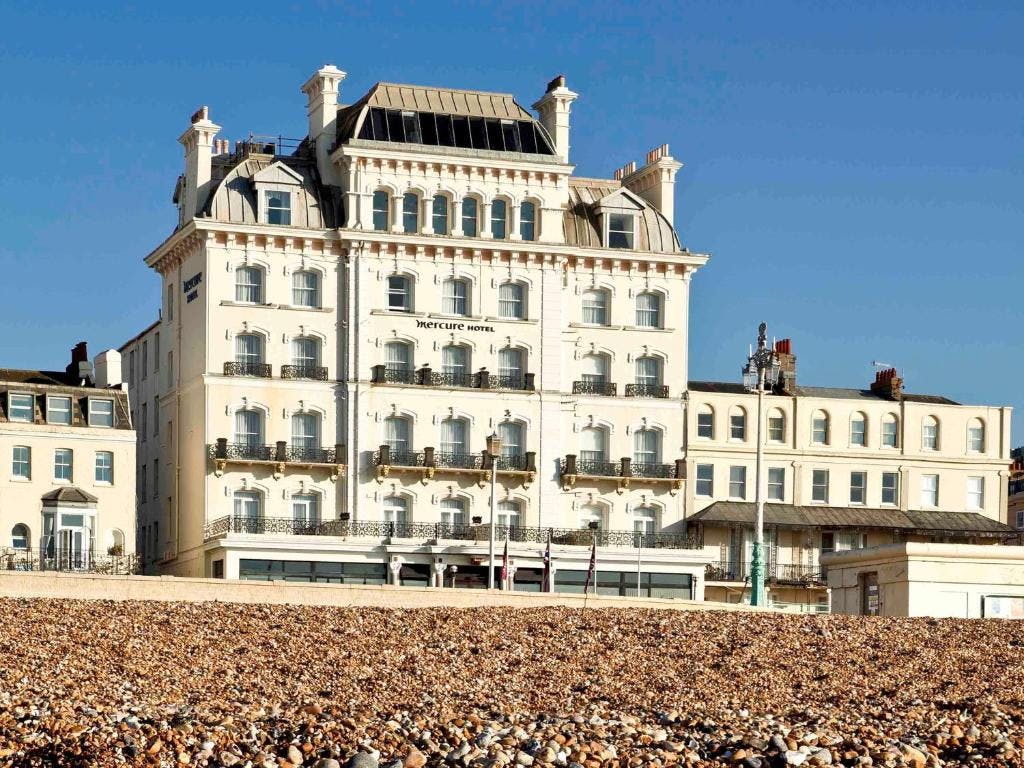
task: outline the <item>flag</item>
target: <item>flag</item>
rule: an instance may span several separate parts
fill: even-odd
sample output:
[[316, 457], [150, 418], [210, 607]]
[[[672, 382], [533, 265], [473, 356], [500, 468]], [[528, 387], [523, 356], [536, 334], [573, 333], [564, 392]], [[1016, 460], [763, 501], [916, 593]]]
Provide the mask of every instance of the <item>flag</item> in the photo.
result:
[[551, 576], [551, 541], [550, 530], [549, 530], [546, 548], [543, 557], [543, 565], [544, 577], [543, 591], [554, 592]]
[[501, 579], [501, 589], [507, 589], [508, 569], [508, 540], [506, 539], [502, 558]]
[[595, 595], [597, 591], [596, 584], [596, 538], [592, 545], [592, 550], [584, 588], [584, 594], [588, 594], [592, 578], [595, 582]]

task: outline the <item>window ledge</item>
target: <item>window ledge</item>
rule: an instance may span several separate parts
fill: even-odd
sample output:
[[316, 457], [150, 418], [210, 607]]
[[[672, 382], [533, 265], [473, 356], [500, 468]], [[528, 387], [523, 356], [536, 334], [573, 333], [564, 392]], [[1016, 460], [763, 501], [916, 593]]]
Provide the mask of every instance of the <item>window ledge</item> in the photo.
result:
[[616, 330], [620, 330], [624, 328], [620, 326], [617, 327], [610, 324], [584, 323], [585, 322], [571, 322], [567, 325], [571, 328], [605, 329]]
[[394, 310], [384, 309], [370, 309], [370, 315], [381, 316], [408, 317], [427, 317], [426, 313], [417, 311]]
[[279, 309], [297, 311], [301, 311], [325, 313], [330, 313], [334, 311], [334, 309], [329, 307], [313, 307], [285, 304], [278, 305], [271, 305]]
[[31, 477], [15, 476], [11, 476], [10, 480], [13, 482], [27, 483], [31, 483]]
[[631, 331], [651, 332], [656, 333], [672, 333], [677, 330], [673, 328], [662, 328], [644, 327], [632, 325], [625, 326], [622, 326], [622, 330]]
[[530, 318], [520, 319], [487, 316], [482, 319], [489, 322], [495, 322], [519, 324], [530, 325], [535, 325], [539, 324], [539, 320]]
[[427, 313], [426, 317], [433, 319], [438, 319], [462, 321], [485, 321], [484, 317], [480, 315], [460, 315], [440, 313]]
[[280, 305], [269, 303], [262, 303], [240, 302], [229, 300], [220, 300], [220, 306], [228, 306], [250, 308], [278, 308]]

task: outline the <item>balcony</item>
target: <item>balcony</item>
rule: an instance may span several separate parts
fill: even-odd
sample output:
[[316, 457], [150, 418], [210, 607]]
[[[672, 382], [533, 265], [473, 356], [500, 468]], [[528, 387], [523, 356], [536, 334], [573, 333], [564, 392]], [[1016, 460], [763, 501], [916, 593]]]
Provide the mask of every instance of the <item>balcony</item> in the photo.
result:
[[[477, 454], [437, 451], [431, 446], [417, 452], [395, 451], [385, 443], [372, 455], [378, 483], [394, 472], [417, 473], [424, 479], [431, 479], [438, 474], [445, 475], [467, 474], [474, 477], [482, 488], [488, 482], [492, 466], [490, 455], [483, 451]], [[533, 451], [518, 455], [498, 457], [495, 463], [498, 476], [505, 481], [519, 480], [525, 485], [532, 483], [536, 476], [536, 455]]]
[[[336, 520], [312, 521], [303, 519], [259, 517], [253, 518], [226, 516], [212, 521], [204, 527], [204, 540], [209, 541], [231, 534], [326, 536], [369, 539], [384, 542], [394, 539], [414, 539], [426, 543], [444, 540], [484, 546], [489, 542], [489, 525], [470, 525], [454, 523], [434, 523]], [[495, 540], [544, 546], [549, 542], [555, 545], [589, 547], [596, 541], [598, 546], [611, 547], [674, 549], [701, 549], [700, 542], [685, 535], [672, 533], [645, 533], [629, 531], [551, 528], [516, 526], [495, 526]]]
[[572, 394], [577, 395], [585, 395], [611, 397], [617, 396], [617, 384], [604, 381], [573, 381]]
[[371, 384], [392, 384], [457, 389], [484, 389], [535, 392], [535, 376], [531, 373], [511, 375], [500, 375], [490, 374], [485, 367], [476, 373], [466, 372], [438, 372], [427, 366], [416, 369], [392, 369], [385, 365], [376, 365], [371, 367]]
[[223, 372], [225, 376], [244, 376], [266, 378], [272, 377], [272, 368], [270, 364], [263, 363], [243, 362], [229, 361], [224, 363]]
[[326, 367], [321, 366], [299, 365], [283, 365], [281, 368], [281, 379], [297, 379], [321, 381], [326, 381], [328, 378], [328, 371]]
[[669, 397], [669, 388], [667, 385], [655, 384], [634, 384], [626, 384], [625, 393], [625, 397], [650, 398], [659, 398], [663, 399]]
[[265, 465], [272, 468], [275, 479], [280, 479], [288, 469], [327, 469], [333, 482], [344, 475], [346, 468], [345, 464], [346, 450], [345, 445], [339, 444], [332, 448], [311, 447], [290, 445], [284, 441], [279, 441], [273, 445], [264, 445], [249, 443], [229, 443], [226, 438], [218, 438], [215, 444], [208, 446], [208, 456], [214, 463], [216, 477], [222, 476], [228, 465], [251, 466]]
[[[782, 586], [824, 587], [827, 583], [822, 569], [817, 566], [786, 564], [779, 564], [768, 562], [765, 567], [765, 580], [771, 584]], [[705, 577], [707, 581], [730, 582], [745, 582], [750, 579], [751, 564], [731, 561], [719, 561], [706, 565]]]
[[629, 488], [633, 483], [665, 487], [673, 494], [680, 489], [685, 478], [685, 460], [677, 459], [673, 464], [647, 463], [635, 463], [629, 458], [624, 457], [617, 462], [610, 462], [603, 460], [579, 459], [575, 454], [568, 454], [561, 463], [561, 480], [565, 491], [571, 490], [581, 481], [590, 484], [612, 481], [617, 484], [619, 493]]

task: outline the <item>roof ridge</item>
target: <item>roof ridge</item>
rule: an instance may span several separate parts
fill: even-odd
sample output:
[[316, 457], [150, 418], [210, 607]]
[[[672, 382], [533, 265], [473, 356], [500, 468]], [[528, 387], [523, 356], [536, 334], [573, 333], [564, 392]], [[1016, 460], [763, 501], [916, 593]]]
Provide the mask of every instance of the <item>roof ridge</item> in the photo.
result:
[[474, 94], [482, 94], [505, 97], [515, 100], [514, 94], [510, 93], [471, 89], [453, 88], [442, 86], [392, 82], [388, 81], [378, 81], [366, 92], [368, 94], [380, 86], [384, 86], [427, 89], [457, 93]]

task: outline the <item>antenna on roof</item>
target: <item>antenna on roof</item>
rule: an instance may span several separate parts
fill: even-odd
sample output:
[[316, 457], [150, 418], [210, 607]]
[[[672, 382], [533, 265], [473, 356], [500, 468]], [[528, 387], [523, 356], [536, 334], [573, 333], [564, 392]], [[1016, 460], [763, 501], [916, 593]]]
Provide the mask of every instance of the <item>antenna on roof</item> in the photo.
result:
[[892, 368], [896, 367], [886, 362], [872, 360], [871, 365], [877, 370], [882, 370]]

